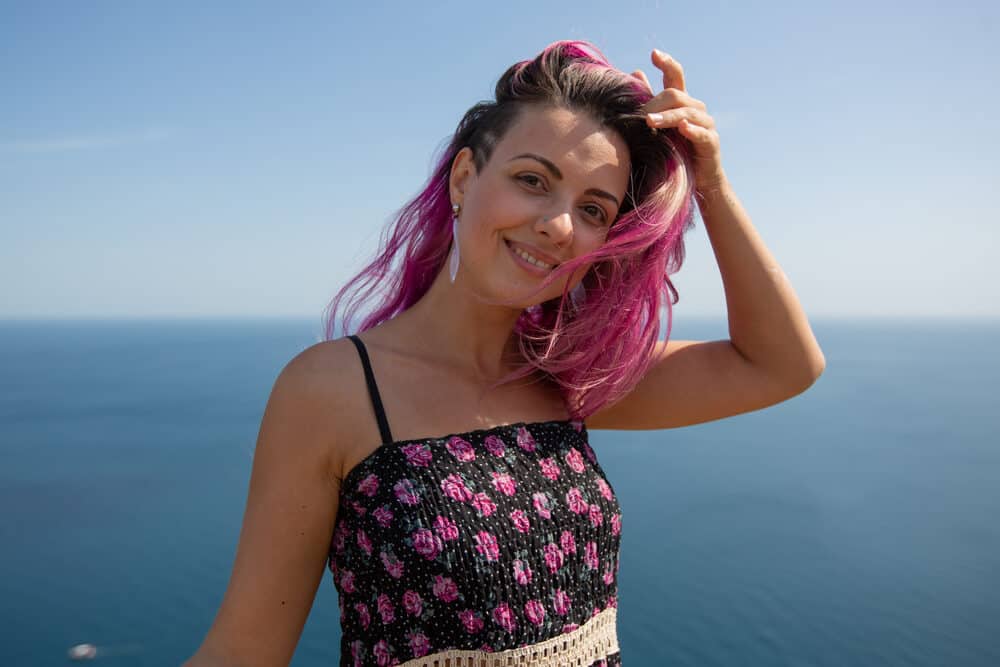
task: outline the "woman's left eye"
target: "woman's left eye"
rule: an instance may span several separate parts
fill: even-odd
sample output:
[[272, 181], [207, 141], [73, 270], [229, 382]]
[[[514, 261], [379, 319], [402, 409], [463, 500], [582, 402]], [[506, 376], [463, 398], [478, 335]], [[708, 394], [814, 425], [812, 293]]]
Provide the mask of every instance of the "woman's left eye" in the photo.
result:
[[538, 185], [542, 182], [540, 178], [531, 174], [524, 174], [520, 176], [519, 175], [518, 179], [533, 187]]
[[594, 217], [597, 218], [603, 222], [605, 218], [604, 210], [599, 207], [594, 205], [584, 206], [584, 208], [587, 212]]

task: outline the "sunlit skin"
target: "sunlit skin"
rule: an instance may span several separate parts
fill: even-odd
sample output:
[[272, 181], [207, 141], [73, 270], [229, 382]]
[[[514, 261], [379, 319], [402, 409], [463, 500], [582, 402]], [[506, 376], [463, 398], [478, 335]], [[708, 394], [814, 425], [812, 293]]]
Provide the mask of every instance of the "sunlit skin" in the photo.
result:
[[[483, 173], [477, 173], [466, 150], [453, 162], [448, 194], [462, 205], [460, 231], [462, 266], [452, 285], [446, 260], [427, 293], [410, 308], [363, 332], [395, 438], [407, 439], [507, 424], [565, 418], [559, 387], [539, 383], [498, 388], [485, 397], [476, 394], [517, 367], [513, 328], [521, 307], [557, 297], [566, 285], [556, 283], [529, 301], [525, 295], [541, 282], [539, 272], [515, 261], [506, 241], [521, 243], [562, 262], [600, 246], [617, 211], [625, 196], [630, 156], [621, 138], [584, 115], [552, 109], [527, 115], [504, 136]], [[329, 558], [331, 531], [338, 514], [340, 480], [381, 445], [356, 350], [348, 340], [335, 340], [313, 345], [286, 366], [269, 398], [256, 448], [245, 517], [231, 579], [222, 605], [201, 648], [183, 667], [210, 667], [220, 664], [289, 664]], [[699, 210], [725, 287], [730, 339], [707, 341], [657, 340], [648, 371], [627, 396], [585, 417], [587, 429], [664, 429], [698, 424], [771, 406], [806, 390], [824, 370], [825, 359], [790, 283], [758, 233], [722, 169], [718, 131], [704, 104], [687, 93], [681, 64], [656, 50], [651, 62], [663, 75], [663, 90], [642, 107], [652, 128], [673, 128], [691, 144]], [[511, 158], [530, 152], [554, 163], [562, 179], [533, 158]], [[513, 307], [484, 303], [483, 299], [523, 299]], [[641, 71], [634, 76], [650, 85]]]
[[[514, 320], [523, 308], [559, 296], [566, 281], [555, 282], [537, 296], [530, 296], [547, 272], [540, 269], [541, 277], [514, 261], [508, 242], [549, 263], [561, 263], [591, 251], [602, 245], [624, 199], [629, 173], [629, 150], [616, 131], [601, 126], [586, 114], [558, 108], [526, 110], [497, 147], [482, 173], [476, 173], [470, 149], [461, 150], [452, 168], [452, 201], [460, 204], [459, 235], [462, 263], [456, 285], [489, 298], [523, 298], [508, 314]], [[587, 270], [585, 265], [569, 280], [572, 287]]]
[[[455, 284], [451, 284], [446, 262], [428, 292], [409, 309], [378, 328], [393, 328], [400, 339], [414, 341], [414, 355], [432, 355], [444, 365], [466, 366], [472, 358], [477, 376], [496, 380], [514, 368], [512, 328], [524, 308], [560, 296], [567, 282], [558, 281], [531, 297], [545, 277], [517, 262], [507, 242], [563, 262], [594, 250], [603, 243], [625, 197], [629, 174], [629, 150], [616, 131], [602, 126], [585, 113], [556, 108], [529, 108], [502, 138], [481, 173], [477, 171], [469, 148], [462, 149], [453, 161], [450, 192], [452, 202], [460, 204], [459, 225], [460, 266]], [[570, 288], [582, 278], [588, 267], [584, 264], [569, 279]], [[560, 173], [561, 179], [538, 159], [523, 156], [529, 153], [550, 162]], [[484, 300], [517, 300], [514, 306], [487, 304]], [[420, 341], [450, 341], [447, 346], [421, 344]]]

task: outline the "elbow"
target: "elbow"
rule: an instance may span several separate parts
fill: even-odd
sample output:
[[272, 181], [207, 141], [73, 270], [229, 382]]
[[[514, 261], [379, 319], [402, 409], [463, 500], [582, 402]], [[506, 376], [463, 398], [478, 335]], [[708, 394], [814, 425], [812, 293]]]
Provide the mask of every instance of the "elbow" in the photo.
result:
[[824, 354], [817, 348], [813, 355], [810, 358], [806, 366], [808, 371], [809, 382], [807, 386], [811, 386], [822, 374], [826, 367], [826, 362]]
[[792, 369], [785, 369], [781, 374], [774, 374], [775, 384], [779, 389], [780, 394], [787, 399], [803, 393], [813, 385], [822, 374], [826, 367], [825, 358], [821, 352], [817, 353], [807, 358], [804, 362], [796, 364]]
[[807, 390], [817, 381], [824, 371], [826, 366], [825, 356], [817, 349], [801, 367], [800, 372], [794, 380], [792, 384], [795, 389], [795, 394], [799, 394]]

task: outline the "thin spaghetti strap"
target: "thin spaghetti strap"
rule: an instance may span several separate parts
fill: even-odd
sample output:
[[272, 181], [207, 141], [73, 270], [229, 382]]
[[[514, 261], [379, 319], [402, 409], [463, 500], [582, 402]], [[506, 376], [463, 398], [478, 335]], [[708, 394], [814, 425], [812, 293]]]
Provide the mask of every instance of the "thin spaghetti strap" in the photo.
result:
[[360, 338], [355, 335], [349, 335], [348, 337], [354, 344], [358, 351], [363, 365], [366, 382], [375, 413], [383, 443], [386, 444], [393, 442], [393, 440], [372, 369], [366, 348]]

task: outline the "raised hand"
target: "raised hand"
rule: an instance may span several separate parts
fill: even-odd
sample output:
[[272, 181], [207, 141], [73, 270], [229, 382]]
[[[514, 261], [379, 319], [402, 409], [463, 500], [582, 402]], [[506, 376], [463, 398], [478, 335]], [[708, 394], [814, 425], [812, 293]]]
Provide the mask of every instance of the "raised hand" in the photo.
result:
[[707, 113], [705, 103], [692, 97], [686, 92], [684, 73], [680, 63], [664, 52], [654, 49], [651, 56], [652, 63], [662, 72], [663, 91], [656, 95], [645, 74], [640, 69], [632, 74], [642, 80], [654, 97], [641, 108], [647, 115], [647, 123], [654, 128], [676, 127], [682, 136], [690, 141], [694, 149], [695, 163], [694, 168], [697, 190], [704, 192], [719, 187], [726, 178], [721, 162], [720, 140], [713, 118]]

